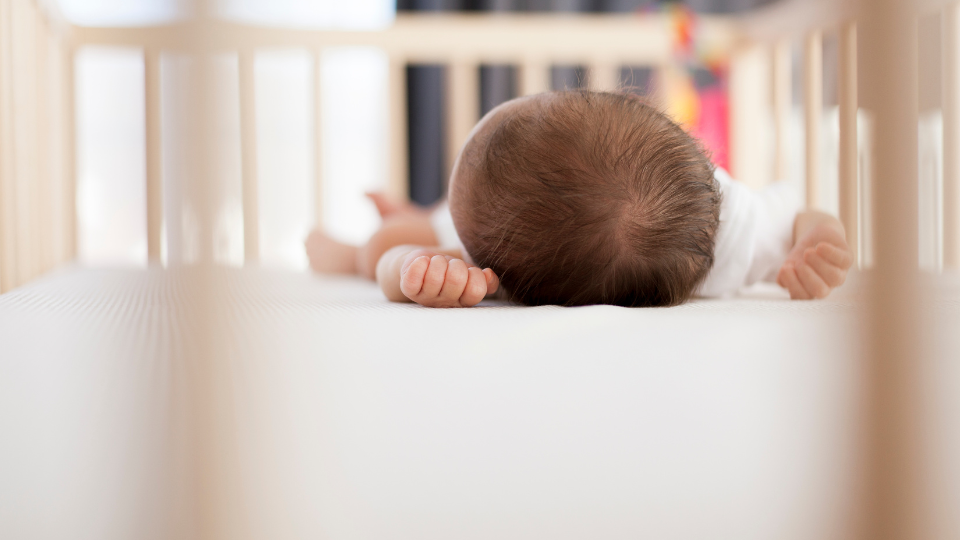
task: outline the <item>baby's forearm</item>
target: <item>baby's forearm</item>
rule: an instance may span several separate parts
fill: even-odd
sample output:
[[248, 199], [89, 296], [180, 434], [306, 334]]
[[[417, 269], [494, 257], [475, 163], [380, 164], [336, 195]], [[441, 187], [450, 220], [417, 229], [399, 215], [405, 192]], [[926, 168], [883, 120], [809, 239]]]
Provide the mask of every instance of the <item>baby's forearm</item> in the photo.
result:
[[455, 258], [464, 258], [460, 249], [441, 249], [437, 247], [410, 245], [400, 245], [390, 249], [381, 256], [376, 267], [376, 279], [387, 299], [394, 302], [408, 302], [412, 301], [401, 291], [401, 270], [405, 261], [416, 252], [413, 258], [422, 255], [444, 255]]
[[424, 246], [434, 245], [438, 241], [429, 219], [429, 214], [422, 212], [416, 212], [392, 216], [384, 221], [383, 225], [370, 239], [367, 244], [358, 250], [356, 265], [359, 274], [369, 279], [376, 279], [376, 268], [379, 261], [388, 250], [397, 246], [413, 244]]

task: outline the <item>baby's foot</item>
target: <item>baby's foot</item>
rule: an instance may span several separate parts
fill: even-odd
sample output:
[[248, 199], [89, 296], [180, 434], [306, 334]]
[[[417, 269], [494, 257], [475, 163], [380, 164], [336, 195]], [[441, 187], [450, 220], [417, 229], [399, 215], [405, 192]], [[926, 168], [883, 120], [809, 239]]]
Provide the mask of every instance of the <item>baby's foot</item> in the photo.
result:
[[317, 230], [313, 230], [304, 242], [311, 269], [318, 273], [357, 274], [356, 262], [358, 247], [339, 242]]

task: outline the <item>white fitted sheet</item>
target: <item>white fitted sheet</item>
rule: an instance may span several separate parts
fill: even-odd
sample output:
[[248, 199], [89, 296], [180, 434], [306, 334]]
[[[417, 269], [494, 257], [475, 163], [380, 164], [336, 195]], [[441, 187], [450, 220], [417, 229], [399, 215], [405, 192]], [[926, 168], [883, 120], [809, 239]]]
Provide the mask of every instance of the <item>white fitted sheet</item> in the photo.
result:
[[[826, 538], [842, 532], [851, 499], [859, 373], [856, 310], [850, 292], [822, 302], [789, 302], [777, 290], [753, 290], [748, 297], [694, 302], [671, 309], [520, 307], [490, 303], [468, 310], [435, 310], [386, 302], [374, 285], [360, 280], [261, 270], [218, 270], [213, 281], [225, 304], [206, 312], [220, 323], [222, 351], [214, 376], [221, 393], [213, 414], [221, 431], [213, 461], [223, 468], [232, 526], [252, 538], [410, 539], [491, 538]], [[191, 410], [179, 390], [195, 372], [181, 357], [201, 331], [188, 315], [201, 295], [190, 271], [121, 271], [72, 269], [0, 297], [0, 429], [0, 522], [10, 536], [93, 538], [172, 537], [182, 533], [172, 514], [189, 511], [168, 502], [189, 491], [188, 473], [178, 467], [176, 411]], [[937, 303], [947, 325], [960, 319], [956, 294]], [[941, 349], [957, 351], [957, 337], [949, 336]], [[960, 369], [944, 363], [959, 382]]]

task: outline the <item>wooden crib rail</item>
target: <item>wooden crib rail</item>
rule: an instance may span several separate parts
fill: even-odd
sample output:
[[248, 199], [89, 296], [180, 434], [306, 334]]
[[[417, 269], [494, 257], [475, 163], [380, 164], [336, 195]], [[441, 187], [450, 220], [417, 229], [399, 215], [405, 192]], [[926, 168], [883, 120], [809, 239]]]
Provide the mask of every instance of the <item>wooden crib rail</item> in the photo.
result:
[[[161, 52], [201, 46], [216, 51], [241, 53], [241, 112], [246, 261], [255, 262], [259, 253], [255, 132], [253, 108], [252, 57], [259, 48], [290, 47], [310, 49], [318, 66], [323, 49], [340, 46], [369, 46], [384, 49], [391, 59], [390, 94], [391, 146], [389, 191], [398, 196], [406, 195], [407, 181], [404, 65], [420, 61], [449, 65], [448, 162], [453, 158], [478, 116], [477, 69], [481, 63], [507, 63], [520, 66], [520, 93], [527, 94], [548, 89], [550, 64], [582, 64], [590, 67], [589, 86], [606, 89], [617, 85], [619, 65], [661, 66], [674, 61], [668, 22], [663, 15], [628, 16], [484, 15], [400, 15], [389, 28], [372, 31], [321, 31], [268, 28], [211, 20], [142, 28], [70, 27], [33, 0], [5, 0], [0, 13], [8, 31], [3, 33], [0, 77], [4, 77], [1, 118], [7, 118], [0, 134], [4, 154], [0, 184], [7, 209], [0, 220], [0, 254], [0, 291], [7, 289], [75, 256], [73, 96], [71, 51], [86, 45], [133, 46], [145, 50], [147, 138], [147, 234], [149, 259], [159, 260], [163, 209], [160, 160], [159, 61]], [[802, 38], [804, 63], [805, 163], [808, 206], [818, 208], [822, 201], [821, 170], [822, 32], [837, 32], [840, 38], [840, 119], [839, 184], [840, 214], [859, 260], [864, 247], [861, 175], [858, 170], [862, 150], [858, 145], [857, 33], [853, 10], [847, 2], [788, 0], [740, 18], [704, 17], [699, 21], [701, 38], [715, 50], [738, 59], [751, 47], [764, 47], [772, 61], [772, 113], [776, 128], [776, 175], [783, 178], [789, 171], [787, 136], [791, 104], [790, 37]], [[960, 268], [960, 189], [958, 92], [957, 5], [943, 0], [926, 0], [912, 4], [914, 14], [943, 9], [944, 165], [942, 254], [945, 267]], [[748, 165], [756, 151], [750, 136], [759, 120], [742, 90], [731, 88], [731, 140], [733, 173], [749, 184], [761, 185], [770, 175]], [[25, 180], [34, 174], [51, 180], [42, 189], [57, 189], [57, 207], [53, 220], [40, 218], [50, 204], [36, 184]], [[48, 243], [29, 236], [43, 234], [44, 226], [56, 231], [56, 239]], [[41, 70], [28, 60], [40, 54], [49, 55]], [[36, 76], [12, 77], [17, 63]], [[38, 141], [58, 141], [41, 156]], [[13, 19], [32, 18], [40, 24], [14, 24]], [[733, 61], [731, 81], [738, 81], [738, 63]], [[322, 185], [321, 166], [316, 166], [316, 186]], [[55, 107], [38, 107], [40, 101], [54, 101]], [[321, 211], [319, 188], [315, 211], [319, 219]], [[14, 138], [13, 131], [34, 134]], [[320, 94], [313, 96], [317, 113]], [[323, 159], [317, 144], [317, 164]]]
[[[239, 55], [239, 79], [245, 261], [255, 264], [259, 255], [259, 219], [257, 189], [253, 62], [256, 50], [270, 48], [297, 48], [311, 51], [317, 69], [325, 49], [346, 46], [378, 47], [389, 55], [390, 169], [387, 191], [396, 197], [406, 198], [408, 183], [405, 66], [415, 63], [440, 63], [448, 66], [448, 122], [447, 163], [451, 163], [479, 116], [478, 73], [481, 63], [505, 63], [520, 66], [522, 95], [548, 90], [551, 64], [589, 65], [589, 86], [596, 89], [618, 87], [620, 65], [660, 67], [675, 62], [671, 24], [666, 15], [590, 15], [578, 16], [525, 14], [502, 16], [432, 14], [428, 15], [399, 15], [390, 27], [374, 31], [307, 30], [267, 28], [217, 20], [195, 20], [163, 26], [135, 28], [73, 27], [70, 45], [75, 49], [90, 45], [136, 47], [145, 50], [147, 110], [148, 253], [151, 261], [159, 261], [161, 232], [160, 141], [158, 127], [159, 53], [180, 51], [225, 52]], [[699, 39], [717, 54], [726, 56], [736, 49], [738, 40], [732, 19], [708, 16], [699, 20]], [[322, 153], [318, 138], [315, 150], [317, 158], [315, 215], [318, 223], [322, 223]], [[314, 111], [320, 112], [319, 70], [315, 69]]]
[[[600, 60], [653, 65], [672, 60], [672, 32], [666, 16], [657, 14], [635, 15], [583, 15], [517, 14], [492, 16], [479, 14], [430, 14], [420, 15], [398, 14], [393, 24], [381, 30], [312, 30], [263, 27], [218, 20], [194, 21], [164, 26], [115, 28], [74, 27], [71, 40], [75, 46], [95, 44], [182, 51], [186, 36], [202, 30], [206, 46], [214, 50], [234, 52], [240, 47], [257, 48], [273, 47], [318, 49], [334, 46], [367, 46], [379, 48], [411, 63], [445, 63], [460, 60], [491, 63], [522, 63], [527, 57], [569, 64], [588, 64]], [[737, 44], [733, 21], [727, 17], [705, 16], [699, 19], [701, 38], [724, 53]]]

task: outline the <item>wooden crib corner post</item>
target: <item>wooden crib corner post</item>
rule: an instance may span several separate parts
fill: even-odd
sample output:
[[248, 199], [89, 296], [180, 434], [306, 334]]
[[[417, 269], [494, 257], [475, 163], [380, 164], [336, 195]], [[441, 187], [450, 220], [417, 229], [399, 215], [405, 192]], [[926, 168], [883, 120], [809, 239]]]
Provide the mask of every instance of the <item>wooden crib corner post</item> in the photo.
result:
[[860, 220], [859, 206], [860, 196], [858, 168], [858, 135], [857, 122], [858, 118], [857, 53], [857, 35], [855, 22], [842, 23], [840, 30], [839, 75], [839, 200], [840, 218], [846, 231], [848, 244], [852, 250], [855, 268], [860, 262], [859, 224]]
[[145, 49], [144, 55], [145, 110], [146, 174], [146, 211], [148, 262], [157, 263], [161, 262], [163, 209], [163, 190], [161, 140], [162, 136], [161, 111], [160, 51], [152, 49]]
[[820, 205], [820, 176], [821, 151], [820, 147], [823, 101], [823, 68], [822, 35], [821, 31], [813, 31], [806, 36], [804, 44], [804, 67], [805, 133], [806, 192], [807, 208], [818, 209]]
[[255, 52], [251, 50], [240, 50], [238, 61], [240, 109], [240, 121], [242, 164], [242, 193], [243, 209], [244, 255], [245, 264], [252, 264], [259, 261], [260, 248], [259, 243], [259, 208], [258, 201], [259, 195], [258, 180], [257, 137], [255, 99]]
[[945, 8], [942, 14], [942, 58], [942, 92], [943, 132], [943, 190], [942, 194], [943, 230], [943, 263], [945, 269], [960, 270], [960, 4], [955, 3]]

